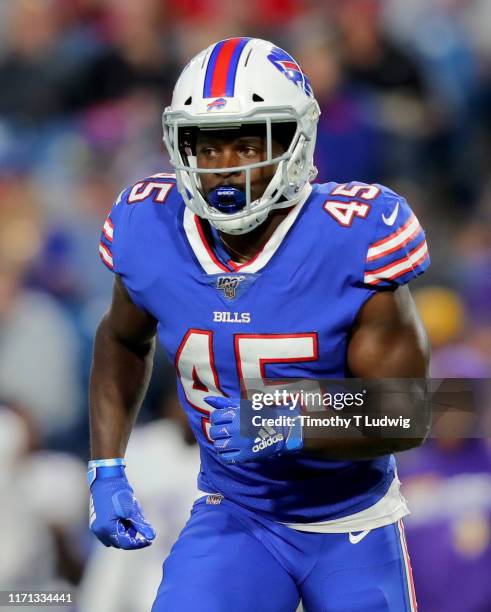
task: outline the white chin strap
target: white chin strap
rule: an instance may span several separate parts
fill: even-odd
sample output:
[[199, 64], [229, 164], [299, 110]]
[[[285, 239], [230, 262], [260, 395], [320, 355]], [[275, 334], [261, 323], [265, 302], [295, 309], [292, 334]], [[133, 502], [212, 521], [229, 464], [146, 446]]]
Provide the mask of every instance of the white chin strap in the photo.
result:
[[238, 219], [209, 219], [210, 224], [218, 230], [231, 235], [237, 235], [249, 233], [263, 223], [267, 218], [270, 211], [268, 210], [263, 210]]

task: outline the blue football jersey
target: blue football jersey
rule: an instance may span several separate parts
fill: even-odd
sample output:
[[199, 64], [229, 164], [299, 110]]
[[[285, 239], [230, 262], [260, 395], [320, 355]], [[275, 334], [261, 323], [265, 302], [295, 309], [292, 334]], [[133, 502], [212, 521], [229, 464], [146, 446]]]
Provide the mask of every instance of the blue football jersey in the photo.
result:
[[290, 523], [323, 521], [344, 517], [368, 508], [383, 497], [394, 479], [395, 461], [391, 455], [364, 461], [330, 461], [299, 454], [284, 455], [262, 462], [226, 465], [217, 460], [208, 436], [210, 408], [203, 398], [209, 395], [238, 396], [248, 381], [286, 378], [317, 379], [350, 377], [346, 356], [350, 330], [361, 307], [377, 290], [404, 284], [427, 269], [429, 259], [424, 232], [404, 198], [385, 187], [354, 182], [342, 185], [334, 183], [312, 185], [303, 201], [291, 209], [261, 251], [246, 264], [236, 265], [216, 242], [209, 226], [184, 205], [172, 175], [160, 174], [148, 178], [123, 191], [104, 224], [99, 252], [104, 263], [121, 277], [134, 303], [157, 318], [159, 340], [175, 364], [180, 399], [201, 449], [201, 468], [198, 480], [200, 490], [216, 493], [274, 520]]

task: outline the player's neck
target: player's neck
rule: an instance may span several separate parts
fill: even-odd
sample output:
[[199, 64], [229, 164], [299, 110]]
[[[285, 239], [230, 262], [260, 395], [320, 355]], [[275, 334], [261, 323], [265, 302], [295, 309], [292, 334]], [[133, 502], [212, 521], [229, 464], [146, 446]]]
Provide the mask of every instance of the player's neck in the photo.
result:
[[238, 263], [244, 263], [253, 258], [256, 254], [265, 244], [278, 226], [288, 214], [291, 208], [277, 209], [271, 213], [265, 222], [252, 231], [248, 233], [240, 235], [231, 235], [219, 231], [218, 233], [223, 244], [231, 256], [232, 260]]

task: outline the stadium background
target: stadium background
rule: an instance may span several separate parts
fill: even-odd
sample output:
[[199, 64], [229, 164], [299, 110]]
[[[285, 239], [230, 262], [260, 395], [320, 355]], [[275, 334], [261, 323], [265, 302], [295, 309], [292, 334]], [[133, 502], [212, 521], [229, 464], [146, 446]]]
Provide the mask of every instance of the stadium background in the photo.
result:
[[[0, 2], [0, 416], [0, 520], [3, 528], [0, 561], [0, 589], [69, 587], [79, 592], [77, 610], [147, 611], [160, 578], [161, 560], [184, 522], [194, 493], [197, 451], [189, 439], [176, 404], [172, 370], [160, 354], [148, 397], [128, 452], [130, 480], [160, 538], [150, 549], [128, 553], [105, 549], [87, 533], [87, 496], [84, 478], [87, 455], [87, 383], [94, 330], [110, 299], [112, 276], [97, 259], [98, 236], [105, 212], [122, 188], [147, 175], [170, 168], [161, 143], [160, 115], [181, 67], [198, 51], [215, 40], [241, 34], [269, 39], [292, 52], [310, 78], [322, 110], [317, 149], [319, 180], [383, 182], [406, 196], [426, 228], [433, 263], [429, 272], [414, 284], [414, 293], [432, 338], [434, 376], [490, 378], [491, 363], [491, 3], [486, 0], [256, 0], [229, 3], [216, 0], [4, 0]], [[407, 521], [407, 533], [422, 612], [491, 611], [491, 462], [488, 442], [467, 424], [470, 439], [434, 441], [400, 458], [400, 474], [414, 514]]]

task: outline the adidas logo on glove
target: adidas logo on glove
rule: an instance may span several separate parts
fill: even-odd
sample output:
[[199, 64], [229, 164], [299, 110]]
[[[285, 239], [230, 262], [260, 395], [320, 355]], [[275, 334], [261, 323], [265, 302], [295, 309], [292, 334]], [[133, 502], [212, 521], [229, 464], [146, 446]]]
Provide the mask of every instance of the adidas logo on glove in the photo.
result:
[[269, 432], [264, 429], [260, 429], [258, 437], [254, 441], [254, 445], [252, 448], [252, 452], [255, 453], [260, 451], [275, 444], [284, 440], [283, 434], [276, 432], [272, 427]]

